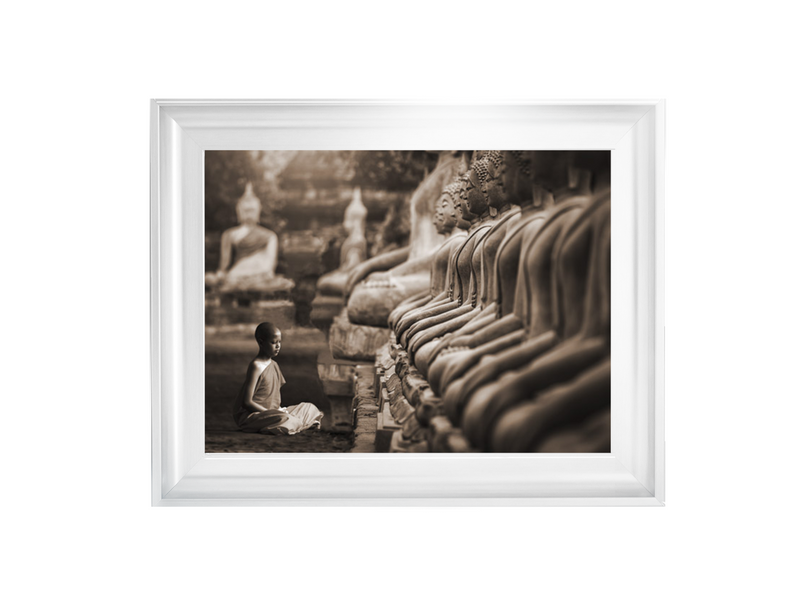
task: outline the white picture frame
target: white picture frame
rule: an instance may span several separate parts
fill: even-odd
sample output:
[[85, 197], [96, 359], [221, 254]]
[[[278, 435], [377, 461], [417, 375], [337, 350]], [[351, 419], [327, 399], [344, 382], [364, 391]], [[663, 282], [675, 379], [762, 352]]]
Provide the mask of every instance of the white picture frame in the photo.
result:
[[[663, 506], [665, 498], [664, 457], [664, 189], [665, 101], [561, 101], [482, 104], [376, 101], [221, 101], [153, 100], [151, 104], [151, 243], [152, 505], [159, 506], [274, 505], [532, 505]], [[445, 149], [612, 150], [612, 452], [604, 454], [226, 454], [207, 454], [204, 449], [204, 307], [203, 222], [204, 150], [412, 150]]]

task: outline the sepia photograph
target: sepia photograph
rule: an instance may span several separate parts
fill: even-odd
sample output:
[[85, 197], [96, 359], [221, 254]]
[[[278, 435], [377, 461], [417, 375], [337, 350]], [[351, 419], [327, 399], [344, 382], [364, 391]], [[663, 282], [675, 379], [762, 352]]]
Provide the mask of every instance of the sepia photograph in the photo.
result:
[[364, 453], [381, 452], [602, 453], [611, 451], [611, 155], [609, 151], [206, 151], [204, 163], [205, 451], [209, 453]]

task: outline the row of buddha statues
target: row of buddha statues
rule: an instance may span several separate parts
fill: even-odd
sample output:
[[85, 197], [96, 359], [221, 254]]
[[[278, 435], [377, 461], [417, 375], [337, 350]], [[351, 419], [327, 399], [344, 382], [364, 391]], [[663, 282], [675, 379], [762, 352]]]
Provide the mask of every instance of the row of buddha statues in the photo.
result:
[[414, 410], [405, 418], [401, 435], [414, 451], [445, 420], [463, 444], [434, 449], [503, 452], [604, 452], [610, 450], [610, 221], [610, 152], [477, 151], [441, 153], [437, 165], [411, 197], [413, 212], [431, 213], [429, 234], [420, 219], [419, 247], [412, 227], [410, 247], [360, 263], [349, 272], [344, 285], [349, 320], [355, 324], [390, 327], [392, 334], [392, 352], [405, 396]]

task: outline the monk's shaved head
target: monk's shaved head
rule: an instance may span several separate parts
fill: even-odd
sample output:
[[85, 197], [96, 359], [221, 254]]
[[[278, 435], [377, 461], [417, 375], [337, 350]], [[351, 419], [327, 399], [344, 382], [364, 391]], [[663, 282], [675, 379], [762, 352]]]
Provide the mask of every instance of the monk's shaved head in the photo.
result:
[[269, 340], [275, 333], [279, 333], [280, 331], [273, 323], [267, 322], [259, 324], [255, 331], [255, 337], [258, 343]]

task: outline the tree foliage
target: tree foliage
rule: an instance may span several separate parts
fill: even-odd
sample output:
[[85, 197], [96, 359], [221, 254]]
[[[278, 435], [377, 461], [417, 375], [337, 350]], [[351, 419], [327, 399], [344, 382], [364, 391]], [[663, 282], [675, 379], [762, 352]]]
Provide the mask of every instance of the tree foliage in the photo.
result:
[[420, 183], [427, 173], [434, 168], [437, 160], [437, 153], [422, 151], [355, 151], [350, 153], [354, 171], [351, 184], [367, 188], [381, 189], [391, 191], [411, 191]]
[[252, 183], [254, 192], [261, 202], [262, 206], [261, 222], [274, 230], [280, 227], [278, 213], [281, 209], [282, 203], [274, 178], [272, 178], [263, 156], [246, 151], [207, 151], [205, 158], [205, 230], [209, 232], [220, 232], [237, 224], [235, 208], [237, 201], [244, 193], [248, 182]]

